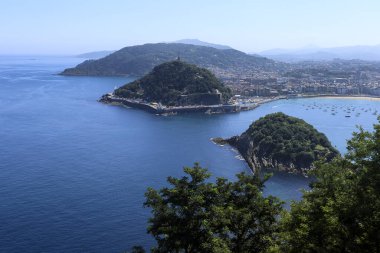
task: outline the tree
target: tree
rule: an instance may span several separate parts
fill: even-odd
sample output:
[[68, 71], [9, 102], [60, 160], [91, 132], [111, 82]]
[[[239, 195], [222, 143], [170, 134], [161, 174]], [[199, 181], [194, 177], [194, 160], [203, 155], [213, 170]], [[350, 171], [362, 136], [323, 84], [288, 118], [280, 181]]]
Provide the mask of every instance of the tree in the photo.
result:
[[205, 180], [210, 177], [210, 174], [196, 164], [193, 168], [184, 168], [184, 172], [191, 177], [185, 176], [180, 179], [168, 177], [168, 182], [174, 187], [170, 188], [164, 188], [158, 191], [149, 188], [146, 194], [147, 199], [145, 206], [152, 208], [153, 217], [149, 221], [150, 225], [147, 231], [155, 237], [158, 244], [156, 252], [201, 252], [206, 250], [213, 241], [213, 234], [209, 222], [211, 218], [211, 210], [212, 204], [217, 193], [214, 187], [211, 183], [206, 183]]
[[303, 199], [298, 203], [293, 203], [290, 212], [284, 212], [281, 223], [282, 231], [279, 238], [281, 252], [380, 252], [380, 124], [374, 126], [374, 133], [367, 132], [360, 128], [358, 132], [353, 134], [353, 138], [348, 143], [348, 153], [342, 158], [338, 158], [330, 163], [318, 163], [313, 173], [316, 179], [311, 185], [311, 190], [304, 192]]
[[149, 221], [148, 233], [152, 234], [158, 243], [155, 252], [263, 252], [272, 244], [274, 234], [277, 230], [276, 218], [282, 210], [281, 203], [276, 197], [263, 197], [262, 192], [266, 178], [262, 180], [252, 175], [239, 174], [236, 182], [231, 182], [222, 178], [218, 178], [216, 183], [207, 182], [211, 175], [196, 163], [193, 168], [183, 168], [187, 175], [179, 179], [171, 177], [167, 178], [171, 188], [164, 187], [158, 191], [150, 188], [146, 193], [146, 199], [145, 206], [151, 207], [153, 216]]
[[231, 252], [265, 252], [273, 243], [274, 235], [278, 230], [277, 221], [276, 219], [282, 209], [282, 203], [276, 198], [272, 196], [266, 197], [262, 197], [262, 191], [264, 187], [264, 183], [270, 176], [266, 176], [263, 181], [252, 175], [248, 175], [242, 173], [237, 175], [238, 180], [234, 182], [229, 182], [225, 179], [217, 179], [218, 196], [214, 214], [214, 225], [218, 234], [227, 244]]
[[157, 246], [153, 252], [313, 252], [380, 252], [380, 124], [376, 124], [372, 133], [359, 129], [348, 142], [347, 154], [330, 161], [318, 161], [310, 174], [315, 178], [310, 185], [311, 189], [304, 192], [302, 201], [292, 203], [290, 211], [283, 211], [281, 202], [275, 196], [263, 197], [262, 192], [267, 177], [262, 178], [242, 173], [237, 175], [237, 180], [233, 182], [218, 177], [215, 183], [209, 182], [210, 174], [196, 163], [193, 168], [184, 168], [186, 175], [180, 179], [169, 177], [168, 181], [171, 187], [165, 187], [157, 191], [151, 188], [147, 190], [145, 206], [151, 207], [153, 216], [149, 221], [150, 225], [148, 231], [157, 239]]

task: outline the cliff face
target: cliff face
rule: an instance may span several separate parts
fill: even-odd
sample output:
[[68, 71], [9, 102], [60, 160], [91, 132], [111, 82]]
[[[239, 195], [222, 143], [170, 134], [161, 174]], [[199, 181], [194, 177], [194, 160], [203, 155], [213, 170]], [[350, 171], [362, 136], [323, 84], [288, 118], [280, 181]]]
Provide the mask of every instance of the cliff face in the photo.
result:
[[248, 164], [255, 172], [261, 169], [268, 168], [295, 173], [305, 173], [313, 167], [313, 163], [320, 159], [330, 160], [339, 154], [337, 150], [333, 148], [324, 134], [320, 133], [310, 125], [304, 121], [281, 113], [274, 113], [266, 116], [258, 120], [251, 125], [248, 130], [239, 136], [235, 136], [224, 141], [237, 149]]
[[258, 154], [255, 150], [255, 144], [246, 137], [235, 136], [231, 138], [224, 141], [232, 146], [236, 148], [252, 170], [257, 173], [261, 169], [274, 169], [279, 171], [283, 171], [291, 173], [300, 173], [305, 174], [311, 167], [311, 166], [303, 168], [297, 166], [293, 163], [285, 160], [279, 160], [268, 157], [264, 157]]

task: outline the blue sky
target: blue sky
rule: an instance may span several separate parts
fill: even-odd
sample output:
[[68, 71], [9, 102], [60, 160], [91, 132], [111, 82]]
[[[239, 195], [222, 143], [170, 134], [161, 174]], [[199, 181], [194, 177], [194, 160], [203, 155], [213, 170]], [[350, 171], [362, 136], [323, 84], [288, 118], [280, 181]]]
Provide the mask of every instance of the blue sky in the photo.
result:
[[294, 48], [312, 45], [324, 47], [355, 45], [373, 45], [380, 44], [380, 0], [187, 0], [80, 0], [0, 0], [0, 54], [75, 54], [89, 51], [119, 49], [125, 46], [154, 42], [171, 41], [187, 38], [195, 38], [210, 42], [229, 45], [242, 51], [253, 52], [275, 48]]

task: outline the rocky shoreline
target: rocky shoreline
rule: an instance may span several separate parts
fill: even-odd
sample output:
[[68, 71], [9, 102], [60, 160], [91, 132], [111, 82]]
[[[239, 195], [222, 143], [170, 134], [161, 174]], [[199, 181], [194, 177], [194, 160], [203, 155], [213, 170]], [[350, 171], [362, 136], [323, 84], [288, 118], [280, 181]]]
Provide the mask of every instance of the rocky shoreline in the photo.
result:
[[340, 153], [334, 148], [333, 148], [325, 135], [319, 132], [310, 125], [302, 120], [280, 113], [273, 113], [259, 119], [250, 125], [248, 129], [240, 135], [225, 139], [220, 137], [210, 139], [216, 144], [223, 146], [227, 144], [237, 150], [244, 159], [255, 174], [259, 174], [261, 169], [270, 169], [307, 176], [308, 171], [314, 168], [314, 161], [323, 160], [329, 161]]
[[123, 98], [115, 96], [112, 94], [106, 94], [101, 97], [98, 101], [107, 104], [113, 104], [127, 106], [132, 108], [136, 108], [144, 110], [154, 114], [163, 115], [171, 115], [179, 113], [183, 113], [198, 112], [209, 114], [234, 113], [246, 110], [250, 110], [255, 109], [258, 105], [243, 106], [236, 104], [207, 105], [180, 106], [175, 106], [169, 107], [165, 106], [155, 103], [151, 103], [142, 101]]
[[118, 97], [110, 93], [102, 96], [98, 101], [107, 104], [127, 106], [128, 107], [142, 109], [149, 112], [156, 114], [163, 115], [174, 115], [178, 113], [199, 112], [210, 114], [233, 113], [244, 111], [254, 110], [261, 105], [272, 102], [282, 99], [299, 99], [316, 98], [320, 97], [323, 98], [362, 99], [380, 99], [380, 97], [374, 96], [366, 96], [362, 95], [358, 96], [354, 95], [334, 95], [328, 94], [310, 95], [288, 96], [289, 97], [282, 96], [269, 98], [260, 100], [253, 104], [245, 104], [211, 105], [178, 106], [174, 107], [166, 107], [164, 106], [159, 108], [151, 103], [128, 99]]
[[[296, 174], [300, 174], [307, 177], [307, 172], [314, 167], [313, 166], [306, 168], [298, 168], [292, 163], [286, 163], [276, 160], [265, 157], [261, 157], [254, 152], [250, 149], [245, 149], [247, 148], [238, 144], [237, 139], [240, 136], [236, 136], [226, 139], [224, 139], [219, 137], [215, 138], [211, 138], [212, 142], [220, 146], [229, 145], [238, 151], [241, 156], [246, 162], [254, 174], [259, 174], [261, 170], [266, 169], [273, 169], [279, 171]], [[253, 147], [253, 141], [247, 144], [251, 147]]]

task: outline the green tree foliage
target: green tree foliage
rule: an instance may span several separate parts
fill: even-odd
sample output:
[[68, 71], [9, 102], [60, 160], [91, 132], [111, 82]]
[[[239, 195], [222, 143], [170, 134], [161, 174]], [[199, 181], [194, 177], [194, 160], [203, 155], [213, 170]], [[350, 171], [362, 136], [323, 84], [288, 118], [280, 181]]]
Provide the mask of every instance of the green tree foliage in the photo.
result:
[[216, 214], [215, 226], [217, 228], [218, 234], [227, 244], [231, 252], [264, 252], [273, 244], [273, 235], [277, 230], [277, 224], [276, 217], [282, 209], [281, 206], [282, 203], [276, 198], [272, 196], [262, 197], [262, 191], [264, 187], [264, 183], [269, 177], [262, 180], [252, 175], [248, 176], [243, 173], [237, 175], [238, 180], [234, 182], [230, 182], [225, 179], [218, 179], [216, 184], [218, 190]]
[[[270, 159], [285, 164], [293, 163], [296, 167], [307, 168], [311, 166], [313, 162], [322, 158], [328, 161], [338, 155], [338, 151], [332, 147], [330, 142], [324, 134], [319, 132], [312, 126], [303, 120], [289, 116], [279, 112], [267, 115], [252, 123], [248, 130], [240, 136], [235, 144], [243, 155], [250, 153], [262, 158]], [[252, 145], [248, 144], [252, 141]]]
[[291, 211], [284, 214], [281, 222], [282, 230], [280, 234], [280, 248], [282, 252], [380, 252], [380, 125], [375, 125], [375, 131], [371, 133], [360, 129], [348, 143], [348, 153], [342, 158], [336, 159], [330, 163], [319, 163], [313, 173], [316, 178], [315, 182], [311, 184], [311, 190], [305, 192], [302, 201], [292, 204]]
[[179, 105], [183, 99], [183, 96], [188, 96], [187, 101], [192, 99], [195, 101], [188, 101], [188, 103], [197, 102], [197, 95], [204, 94], [210, 98], [205, 97], [204, 100], [208, 99], [210, 103], [218, 103], [222, 102], [215, 93], [217, 89], [221, 93], [225, 101], [232, 96], [229, 88], [225, 87], [223, 83], [218, 80], [211, 72], [206, 69], [180, 61], [171, 61], [157, 66], [147, 75], [140, 79], [125, 85], [116, 90], [115, 94], [120, 97], [131, 98], [140, 98], [149, 101], [160, 102], [166, 105]]
[[154, 252], [288, 252], [292, 253], [367, 252], [380, 252], [380, 124], [376, 124], [372, 133], [359, 129], [348, 142], [347, 153], [344, 157], [337, 157], [330, 161], [319, 161], [310, 174], [314, 177], [310, 190], [305, 191], [301, 201], [292, 203], [290, 211], [282, 210], [282, 203], [275, 197], [263, 197], [262, 192], [267, 176], [262, 181], [258, 176], [238, 174], [236, 181], [232, 182], [219, 177], [215, 183], [210, 182], [210, 174], [197, 164], [192, 168], [185, 168], [186, 177], [178, 178], [168, 177], [169, 186], [159, 190], [149, 189], [146, 193], [146, 206], [152, 208], [153, 217], [149, 221], [148, 231], [158, 241]]
[[263, 197], [262, 192], [264, 182], [251, 175], [239, 174], [235, 183], [219, 177], [215, 183], [208, 182], [210, 174], [196, 163], [193, 168], [185, 168], [184, 170], [187, 175], [181, 178], [168, 177], [168, 182], [172, 186], [163, 188], [158, 191], [150, 188], [146, 193], [146, 201], [145, 206], [152, 208], [153, 217], [149, 221], [148, 232], [153, 235], [157, 242], [157, 246], [154, 251], [159, 252], [263, 252], [272, 244], [274, 234], [277, 230], [276, 217], [282, 209], [282, 204], [276, 197]]

